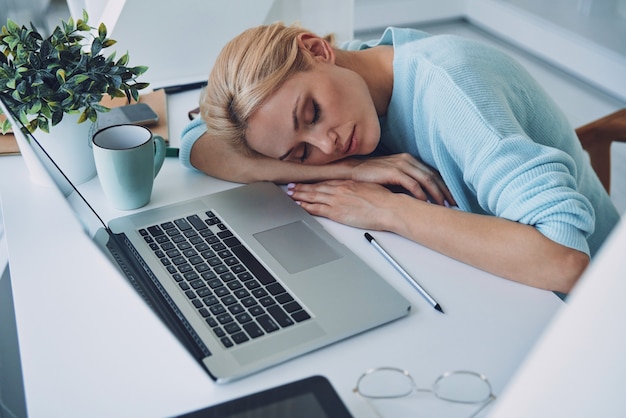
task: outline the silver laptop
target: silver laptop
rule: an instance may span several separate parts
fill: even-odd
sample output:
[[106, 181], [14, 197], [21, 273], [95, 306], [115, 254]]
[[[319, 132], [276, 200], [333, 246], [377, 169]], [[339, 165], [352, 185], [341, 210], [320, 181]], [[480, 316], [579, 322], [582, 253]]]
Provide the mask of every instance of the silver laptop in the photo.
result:
[[[135, 288], [216, 382], [231, 381], [407, 315], [410, 309], [410, 303], [358, 257], [324, 230], [322, 226], [273, 183], [256, 183], [115, 219], [106, 225], [75, 187], [71, 186], [79, 196], [78, 202], [89, 209], [77, 208], [78, 213], [93, 213], [101, 226], [95, 240], [108, 251]], [[67, 179], [49, 157], [45, 156], [47, 166], [61, 190], [68, 190]]]

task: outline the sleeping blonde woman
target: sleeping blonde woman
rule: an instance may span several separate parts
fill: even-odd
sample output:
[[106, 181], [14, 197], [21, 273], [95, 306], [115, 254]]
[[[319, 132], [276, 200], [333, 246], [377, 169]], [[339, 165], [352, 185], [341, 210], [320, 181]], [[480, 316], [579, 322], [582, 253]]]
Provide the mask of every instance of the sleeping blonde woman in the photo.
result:
[[591, 167], [568, 120], [531, 76], [515, 60], [488, 46], [453, 35], [432, 35], [412, 29], [388, 28], [380, 39], [368, 42], [352, 41], [339, 48], [329, 39], [295, 26], [276, 24], [249, 29], [231, 41], [219, 55], [201, 100], [201, 117], [191, 122], [182, 135], [181, 159], [184, 164], [212, 176], [236, 182], [272, 181], [287, 184], [290, 196], [310, 213], [360, 228], [391, 231], [461, 261], [510, 280], [560, 292], [569, 292], [620, 216]]

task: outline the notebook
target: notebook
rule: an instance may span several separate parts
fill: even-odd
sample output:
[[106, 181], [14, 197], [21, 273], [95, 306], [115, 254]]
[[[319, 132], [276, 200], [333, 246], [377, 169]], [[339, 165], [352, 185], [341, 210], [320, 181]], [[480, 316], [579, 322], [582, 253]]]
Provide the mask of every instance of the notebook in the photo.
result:
[[[78, 196], [76, 212], [93, 214], [100, 226], [94, 240], [109, 254], [138, 292], [215, 381], [225, 383], [261, 370], [407, 315], [410, 309], [409, 302], [356, 255], [327, 232], [318, 221], [301, 208], [274, 183], [262, 182], [242, 186], [190, 200], [124, 216], [105, 223], [74, 186], [70, 186]], [[40, 152], [52, 177], [62, 191], [68, 190], [68, 180], [48, 155]], [[37, 139], [31, 134], [31, 146], [38, 147]]]

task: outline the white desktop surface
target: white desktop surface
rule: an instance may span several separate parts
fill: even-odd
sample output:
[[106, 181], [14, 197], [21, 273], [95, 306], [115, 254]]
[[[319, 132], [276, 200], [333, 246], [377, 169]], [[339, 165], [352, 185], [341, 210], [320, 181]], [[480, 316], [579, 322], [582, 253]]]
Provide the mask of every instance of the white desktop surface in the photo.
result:
[[[360, 256], [409, 299], [413, 307], [410, 316], [224, 386], [215, 384], [163, 325], [88, 236], [65, 199], [55, 188], [32, 184], [21, 157], [1, 157], [0, 186], [27, 406], [30, 417], [137, 417], [159, 417], [176, 415], [318, 373], [327, 377], [355, 417], [375, 416], [364, 402], [351, 393], [358, 376], [368, 368], [387, 365], [409, 369], [419, 386], [429, 386], [443, 371], [472, 370], [486, 374], [498, 396], [562, 303], [554, 294], [501, 279], [458, 262], [393, 234], [377, 232], [374, 237], [440, 302], [446, 314], [435, 312], [364, 239], [363, 231], [320, 218], [325, 228]], [[177, 159], [167, 159], [156, 180], [151, 202], [143, 210], [234, 186], [182, 167]], [[472, 406], [450, 405], [423, 394], [405, 400], [383, 401], [383, 411], [394, 409], [393, 415], [459, 417], [476, 409]], [[106, 220], [126, 213], [111, 208], [103, 197], [96, 177], [79, 188]]]

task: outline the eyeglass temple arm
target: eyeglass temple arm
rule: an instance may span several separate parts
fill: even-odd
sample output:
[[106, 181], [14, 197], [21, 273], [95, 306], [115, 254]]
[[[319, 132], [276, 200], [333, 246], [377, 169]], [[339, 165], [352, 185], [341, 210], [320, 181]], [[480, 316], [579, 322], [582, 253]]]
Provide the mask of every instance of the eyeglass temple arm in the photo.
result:
[[471, 415], [470, 414], [469, 418], [474, 418], [490, 404], [497, 398], [492, 394], [491, 394], [487, 400], [480, 406], [480, 408]]

